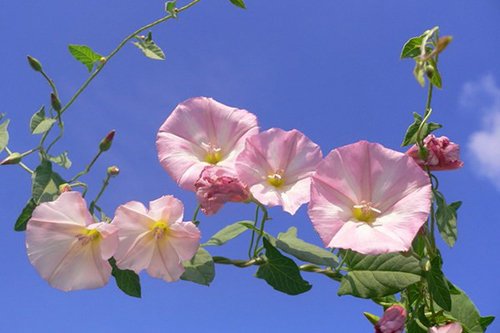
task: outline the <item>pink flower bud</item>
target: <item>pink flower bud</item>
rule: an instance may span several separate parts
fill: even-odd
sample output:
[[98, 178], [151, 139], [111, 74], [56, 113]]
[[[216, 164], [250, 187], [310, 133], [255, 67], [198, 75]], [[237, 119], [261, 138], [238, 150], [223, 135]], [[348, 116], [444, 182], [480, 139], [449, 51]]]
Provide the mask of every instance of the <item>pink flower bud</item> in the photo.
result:
[[425, 171], [425, 165], [427, 165], [431, 171], [442, 171], [459, 169], [463, 166], [463, 162], [459, 160], [460, 156], [460, 148], [458, 144], [451, 142], [448, 138], [444, 136], [437, 138], [431, 134], [424, 139], [424, 145], [428, 153], [426, 163], [419, 158], [417, 145], [412, 146], [406, 153], [406, 154], [414, 159], [418, 165], [422, 167]]
[[113, 141], [115, 134], [115, 130], [113, 130], [109, 132], [101, 142], [99, 148], [101, 152], [104, 152], [109, 150]]
[[460, 323], [458, 322], [453, 322], [455, 323], [451, 323], [444, 326], [437, 326], [430, 328], [429, 333], [461, 333], [462, 331], [462, 327]]
[[402, 333], [406, 319], [406, 310], [402, 306], [398, 305], [393, 305], [387, 309], [384, 313], [382, 317], [379, 321], [375, 326], [375, 333]]
[[204, 168], [198, 180], [195, 184], [196, 192], [196, 196], [200, 203], [202, 212], [207, 215], [212, 215], [218, 212], [226, 202], [241, 202], [249, 200], [251, 196], [247, 185], [243, 183], [238, 179], [238, 175], [232, 170], [227, 168], [211, 165]]

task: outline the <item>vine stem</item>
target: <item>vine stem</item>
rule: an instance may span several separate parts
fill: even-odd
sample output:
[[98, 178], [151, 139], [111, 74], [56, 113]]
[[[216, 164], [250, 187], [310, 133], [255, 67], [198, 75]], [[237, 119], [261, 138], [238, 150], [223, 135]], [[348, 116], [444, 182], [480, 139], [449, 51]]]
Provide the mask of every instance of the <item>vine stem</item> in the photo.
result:
[[[150, 28], [174, 17], [174, 15], [170, 14], [141, 28], [138, 29], [131, 34], [127, 37], [106, 57], [106, 61], [101, 64], [91, 75], [77, 91], [73, 96], [61, 110], [60, 112], [61, 116], [85, 89], [88, 85], [97, 75], [105, 66], [108, 62], [115, 54], [119, 52], [122, 47], [130, 40], [140, 33]], [[187, 5], [176, 10], [177, 13], [181, 12], [191, 7], [202, 0], [195, 0]]]
[[[254, 243], [255, 234], [255, 230], [253, 228], [252, 230], [250, 244], [250, 246], [248, 252], [248, 257], [251, 258], [252, 258], [252, 250]], [[260, 206], [258, 205], [256, 205], [255, 217], [254, 222], [254, 226], [256, 227], [258, 222], [259, 212]]]
[[[18, 165], [28, 172], [28, 173], [32, 174], [35, 172], [32, 170], [23, 163], [21, 162], [19, 162]], [[11, 150], [7, 147], [5, 147], [5, 151], [9, 154], [9, 156], [13, 154]]]
[[69, 183], [73, 183], [75, 181], [80, 177], [83, 175], [88, 173], [91, 169], [94, 164], [102, 153], [102, 151], [100, 150], [93, 159], [90, 164], [86, 166], [85, 170], [79, 173], [72, 178], [69, 182]]
[[254, 257], [256, 257], [257, 256], [260, 249], [259, 247], [259, 243], [263, 236], [265, 226], [265, 222], [269, 219], [268, 217], [268, 213], [267, 209], [263, 204], [258, 201], [254, 199], [253, 198], [253, 202], [262, 210], [263, 214], [261, 221], [260, 233], [258, 234], [257, 239], [255, 243]]

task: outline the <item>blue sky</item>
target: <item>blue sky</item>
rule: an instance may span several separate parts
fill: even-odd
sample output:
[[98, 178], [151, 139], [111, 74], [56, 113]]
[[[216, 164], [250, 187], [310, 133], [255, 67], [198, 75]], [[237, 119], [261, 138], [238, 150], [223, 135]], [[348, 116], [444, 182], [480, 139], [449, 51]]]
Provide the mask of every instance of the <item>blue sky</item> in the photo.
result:
[[[461, 145], [465, 166], [461, 170], [439, 174], [443, 191], [449, 201], [465, 201], [459, 212], [459, 239], [452, 251], [440, 240], [448, 278], [467, 292], [484, 315], [499, 315], [500, 294], [498, 256], [500, 181], [500, 26], [498, 1], [347, 1], [247, 1], [247, 10], [238, 9], [226, 1], [205, 0], [180, 15], [180, 19], [169, 21], [153, 29], [153, 37], [166, 53], [166, 62], [147, 59], [132, 44], [125, 47], [108, 65], [66, 114], [67, 134], [56, 147], [57, 152], [68, 150], [74, 165], [71, 172], [60, 170], [63, 177], [75, 174], [91, 160], [102, 137], [112, 128], [117, 131], [113, 148], [98, 161], [91, 175], [81, 179], [91, 186], [90, 198], [96, 194], [107, 167], [116, 164], [122, 170], [100, 202], [109, 215], [127, 200], [146, 202], [170, 193], [184, 201], [188, 217], [196, 206], [193, 194], [180, 190], [158, 164], [154, 143], [157, 130], [177, 103], [193, 96], [210, 96], [225, 104], [249, 110], [257, 115], [262, 130], [274, 127], [297, 128], [322, 147], [324, 155], [336, 147], [366, 139], [397, 150], [414, 111], [423, 111], [426, 93], [412, 77], [413, 61], [399, 61], [399, 52], [405, 40], [439, 24], [442, 33], [455, 38], [440, 60], [444, 91], [435, 91], [433, 120], [445, 126], [436, 134], [445, 135]], [[209, 288], [186, 282], [168, 284], [143, 274], [143, 300], [127, 298], [112, 283], [100, 290], [65, 293], [51, 288], [27, 261], [23, 233], [12, 232], [12, 226], [29, 197], [30, 177], [18, 167], [2, 167], [0, 201], [3, 214], [0, 233], [0, 282], [3, 288], [0, 304], [0, 332], [108, 332], [157, 331], [256, 332], [329, 330], [335, 332], [371, 332], [371, 325], [362, 317], [362, 311], [380, 312], [379, 308], [363, 300], [335, 295], [338, 284], [310, 273], [303, 276], [314, 285], [310, 292], [293, 298], [279, 293], [252, 276], [256, 270], [217, 266], [217, 277]], [[60, 0], [30, 1], [0, 3], [0, 27], [4, 40], [0, 61], [0, 113], [7, 112], [10, 119], [11, 149], [22, 152], [35, 146], [38, 140], [29, 136], [29, 117], [43, 105], [48, 105], [48, 85], [26, 65], [27, 53], [39, 59], [57, 85], [64, 103], [89, 75], [85, 67], [73, 59], [67, 50], [68, 43], [88, 45], [101, 54], [108, 54], [130, 32], [164, 15], [162, 1], [87, 1], [79, 5]], [[293, 225], [298, 227], [300, 237], [320, 245], [303, 206], [293, 218], [276, 208], [269, 211], [274, 219], [268, 230], [275, 235]], [[201, 229], [205, 239], [228, 223], [252, 217], [252, 206], [229, 204], [216, 216], [202, 219]], [[248, 234], [211, 253], [236, 258], [244, 257], [248, 243]], [[500, 332], [500, 322], [495, 322], [488, 331]], [[26, 161], [34, 168], [35, 161]]]

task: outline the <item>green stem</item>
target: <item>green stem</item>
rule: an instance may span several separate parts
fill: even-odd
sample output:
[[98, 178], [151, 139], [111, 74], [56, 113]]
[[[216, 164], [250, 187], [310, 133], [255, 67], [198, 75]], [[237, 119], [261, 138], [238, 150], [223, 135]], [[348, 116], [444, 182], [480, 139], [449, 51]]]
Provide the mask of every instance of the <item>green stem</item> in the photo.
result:
[[192, 220], [193, 223], [197, 221], [197, 216], [200, 210], [201, 206], [201, 204], [198, 204], [194, 212]]
[[[253, 228], [252, 231], [250, 243], [250, 246], [248, 252], [249, 259], [250, 258], [252, 258], [252, 250], [254, 243], [255, 234], [255, 230]], [[254, 222], [254, 227], [256, 227], [258, 222], [259, 213], [259, 209], [260, 209], [259, 205], [256, 205], [255, 217]]]
[[54, 94], [57, 96], [58, 96], [58, 93], [56, 87], [54, 83], [42, 69], [40, 72], [41, 74], [46, 80], [52, 89]]
[[90, 164], [86, 166], [85, 170], [84, 170], [73, 177], [69, 182], [69, 183], [73, 183], [75, 181], [80, 177], [83, 175], [88, 173], [99, 157], [102, 153], [102, 151], [99, 151], [95, 157], [93, 159]]
[[[28, 172], [28, 173], [32, 174], [35, 172], [32, 170], [23, 163], [21, 162], [19, 162], [18, 165]], [[7, 147], [5, 147], [5, 151], [9, 154], [9, 156], [13, 154], [11, 150]]]
[[40, 148], [41, 147], [37, 147], [35, 148], [34, 148], [21, 154], [21, 157], [24, 157], [30, 154], [39, 150]]
[[79, 182], [75, 182], [75, 183], [70, 185], [71, 188], [78, 186], [85, 188], [84, 189], [82, 195], [82, 197], [86, 197], [85, 196], [87, 192], [87, 184]]
[[109, 174], [103, 182], [103, 184], [98, 194], [95, 199], [91, 202], [89, 209], [92, 215], [94, 212], [94, 208], [102, 195], [109, 184], [110, 177]]
[[267, 209], [263, 204], [258, 201], [254, 199], [253, 202], [257, 204], [260, 208], [262, 210], [263, 214], [261, 221], [260, 233], [258, 235], [257, 239], [255, 243], [254, 257], [258, 256], [259, 251], [258, 247], [261, 239], [262, 239], [264, 233], [265, 223], [268, 219], [268, 213]]

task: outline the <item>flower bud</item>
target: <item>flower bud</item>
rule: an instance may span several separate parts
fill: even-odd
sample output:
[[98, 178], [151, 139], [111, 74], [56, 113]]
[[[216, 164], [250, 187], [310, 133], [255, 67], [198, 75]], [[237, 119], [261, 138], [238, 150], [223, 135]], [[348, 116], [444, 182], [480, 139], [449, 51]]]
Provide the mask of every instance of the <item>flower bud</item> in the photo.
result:
[[443, 51], [453, 39], [453, 37], [451, 36], [444, 36], [439, 39], [436, 46], [437, 52], [439, 53]]
[[59, 193], [63, 193], [71, 191], [71, 187], [68, 183], [64, 183], [59, 186]]
[[425, 66], [424, 70], [426, 74], [429, 79], [432, 78], [435, 72], [435, 68], [433, 67], [434, 66], [429, 65]]
[[118, 167], [114, 166], [110, 167], [108, 167], [107, 172], [108, 177], [113, 178], [119, 175], [120, 171], [120, 169]]
[[22, 159], [22, 155], [21, 154], [16, 152], [17, 153], [13, 153], [6, 158], [2, 161], [1, 160], [0, 165], [12, 165], [20, 163]]
[[226, 202], [244, 202], [251, 198], [250, 192], [247, 185], [240, 181], [237, 174], [231, 169], [211, 165], [204, 168], [198, 180], [195, 184], [196, 192], [196, 196], [200, 203], [202, 212], [207, 215], [212, 215], [218, 212]]
[[106, 62], [107, 60], [107, 58], [105, 57], [101, 57], [99, 60], [100, 63], [102, 64]]
[[51, 105], [54, 110], [58, 112], [61, 111], [62, 106], [61, 105], [60, 101], [56, 94], [52, 92], [51, 95]]
[[422, 271], [426, 272], [430, 271], [431, 267], [431, 263], [429, 259], [429, 258], [422, 258], [420, 261], [420, 267], [422, 270]]
[[[463, 166], [463, 162], [459, 160], [460, 158], [460, 149], [459, 145], [452, 142], [446, 137], [444, 136], [437, 138], [431, 134], [424, 139], [424, 146], [427, 151], [427, 156], [423, 156], [416, 145], [412, 146], [405, 154], [413, 158], [415, 162], [425, 170], [425, 166], [427, 165], [431, 171], [436, 171], [455, 170], [460, 168]], [[423, 157], [427, 157], [424, 160]]]
[[99, 148], [101, 152], [104, 152], [109, 150], [111, 146], [115, 134], [115, 130], [111, 130], [106, 136], [100, 143], [100, 144]]
[[386, 310], [383, 315], [381, 319], [375, 325], [375, 333], [402, 333], [406, 319], [406, 310], [402, 306], [398, 305], [393, 305]]
[[27, 57], [29, 64], [33, 70], [37, 72], [41, 72], [42, 71], [42, 67], [40, 62], [36, 59], [30, 56], [27, 56]]
[[461, 333], [462, 331], [462, 327], [460, 323], [458, 322], [453, 322], [455, 323], [450, 323], [444, 326], [435, 326], [430, 328], [429, 333]]

